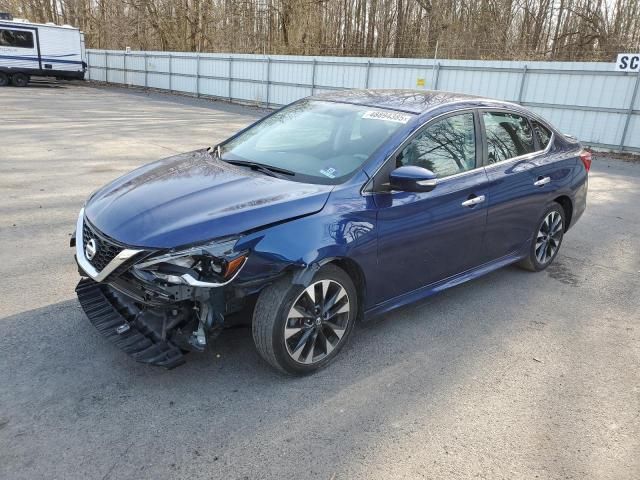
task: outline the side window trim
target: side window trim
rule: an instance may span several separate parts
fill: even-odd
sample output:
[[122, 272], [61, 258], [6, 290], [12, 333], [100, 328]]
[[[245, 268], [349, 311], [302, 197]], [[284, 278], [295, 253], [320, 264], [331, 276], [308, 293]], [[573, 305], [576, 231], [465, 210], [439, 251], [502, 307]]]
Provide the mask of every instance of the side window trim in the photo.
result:
[[540, 123], [548, 129], [551, 133], [550, 141], [544, 149], [540, 149], [521, 155], [493, 163], [488, 163], [488, 142], [486, 134], [486, 128], [482, 113], [489, 112], [494, 112], [514, 114], [526, 119], [533, 134], [535, 148], [539, 148], [537, 137], [533, 128], [532, 119], [528, 115], [506, 108], [502, 108], [498, 107], [494, 108], [483, 107], [478, 109], [477, 113], [481, 123], [483, 142], [483, 147], [482, 162], [484, 167], [489, 168], [498, 165], [502, 165], [511, 162], [519, 161], [532, 158], [548, 152], [553, 144], [555, 139], [555, 133], [553, 129], [549, 127], [546, 123], [536, 119]]
[[[376, 189], [376, 185], [379, 181], [380, 175], [386, 175], [385, 170], [387, 170], [390, 164], [395, 165], [397, 157], [407, 145], [423, 132], [427, 128], [436, 122], [452, 116], [468, 113], [472, 113], [474, 118], [475, 156], [475, 168], [445, 177], [438, 181], [444, 181], [459, 176], [468, 174], [484, 167], [482, 150], [484, 142], [482, 138], [480, 127], [480, 119], [478, 109], [473, 107], [466, 107], [464, 108], [444, 113], [430, 119], [418, 128], [410, 135], [383, 161], [381, 165], [372, 176], [365, 184], [361, 190], [361, 194], [389, 193], [385, 191]], [[394, 169], [393, 166], [389, 172]]]

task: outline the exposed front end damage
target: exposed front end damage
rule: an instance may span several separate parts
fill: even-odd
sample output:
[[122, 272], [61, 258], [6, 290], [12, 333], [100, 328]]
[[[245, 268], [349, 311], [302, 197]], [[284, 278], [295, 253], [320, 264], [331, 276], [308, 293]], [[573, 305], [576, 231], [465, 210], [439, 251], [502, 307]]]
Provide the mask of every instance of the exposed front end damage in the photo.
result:
[[246, 260], [246, 252], [233, 252], [234, 239], [177, 251], [137, 249], [127, 247], [104, 235], [89, 223], [81, 210], [78, 220], [76, 233], [71, 242], [76, 251], [76, 258], [82, 279], [76, 289], [80, 304], [91, 322], [106, 338], [138, 361], [173, 369], [184, 362], [183, 354], [188, 351], [203, 351], [229, 321], [252, 301], [252, 288], [230, 285], [243, 267]]
[[100, 333], [122, 350], [139, 362], [171, 368], [181, 365], [184, 361], [183, 350], [178, 346], [185, 337], [180, 327], [176, 328], [177, 324], [184, 322], [189, 312], [182, 309], [164, 310], [149, 309], [137, 304], [108, 285], [85, 278], [78, 283], [76, 290], [80, 303], [88, 318]]

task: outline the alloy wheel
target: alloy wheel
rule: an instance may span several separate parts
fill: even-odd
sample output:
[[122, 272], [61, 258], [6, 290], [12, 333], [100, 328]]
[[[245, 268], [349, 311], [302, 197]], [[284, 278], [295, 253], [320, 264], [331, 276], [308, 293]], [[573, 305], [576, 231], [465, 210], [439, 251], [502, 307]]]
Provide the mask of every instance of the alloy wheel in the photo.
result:
[[286, 349], [291, 358], [295, 361], [302, 364], [311, 364], [316, 363], [327, 357], [341, 342], [349, 324], [350, 310], [350, 303], [347, 291], [341, 284], [334, 280], [320, 280], [308, 286], [295, 300], [288, 314], [284, 329], [284, 334]]
[[563, 226], [562, 217], [558, 211], [550, 211], [543, 221], [537, 234], [535, 250], [536, 259], [541, 264], [547, 264], [555, 255], [559, 248], [563, 233]]

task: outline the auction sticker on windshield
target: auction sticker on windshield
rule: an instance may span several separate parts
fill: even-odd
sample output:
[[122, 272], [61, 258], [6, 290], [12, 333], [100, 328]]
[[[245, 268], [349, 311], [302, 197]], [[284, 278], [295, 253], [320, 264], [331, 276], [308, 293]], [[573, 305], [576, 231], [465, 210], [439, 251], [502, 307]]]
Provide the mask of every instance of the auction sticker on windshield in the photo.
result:
[[336, 177], [337, 171], [334, 167], [326, 167], [328, 168], [321, 169], [320, 172], [321, 173], [328, 177], [333, 179], [334, 178]]
[[364, 119], [374, 119], [379, 120], [390, 121], [405, 124], [413, 117], [411, 115], [399, 112], [387, 111], [368, 111], [361, 117]]

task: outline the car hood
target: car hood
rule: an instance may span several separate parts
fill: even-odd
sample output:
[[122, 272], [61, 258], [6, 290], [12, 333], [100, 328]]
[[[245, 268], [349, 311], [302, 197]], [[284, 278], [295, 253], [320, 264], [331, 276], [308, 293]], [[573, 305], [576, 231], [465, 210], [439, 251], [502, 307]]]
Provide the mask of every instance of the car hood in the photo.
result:
[[90, 223], [104, 234], [128, 246], [152, 248], [172, 248], [237, 234], [267, 225], [314, 213], [322, 209], [332, 188], [330, 185], [315, 185], [280, 179], [214, 159], [205, 149], [175, 156], [149, 164], [119, 178], [94, 193], [85, 205], [85, 214]]

